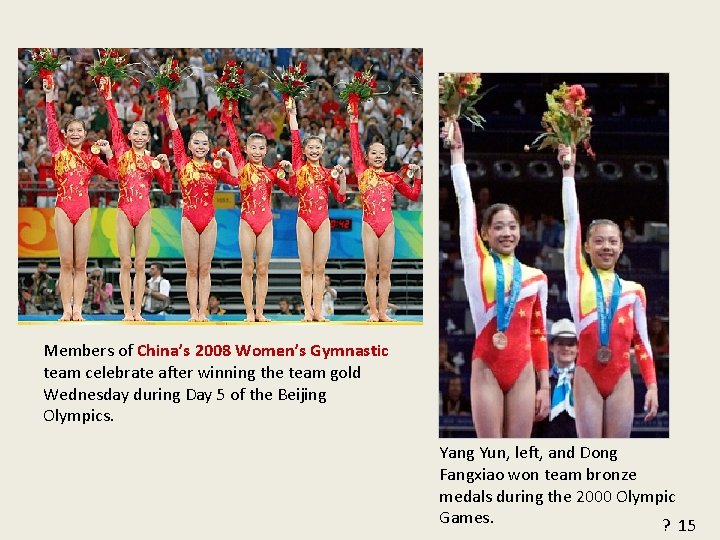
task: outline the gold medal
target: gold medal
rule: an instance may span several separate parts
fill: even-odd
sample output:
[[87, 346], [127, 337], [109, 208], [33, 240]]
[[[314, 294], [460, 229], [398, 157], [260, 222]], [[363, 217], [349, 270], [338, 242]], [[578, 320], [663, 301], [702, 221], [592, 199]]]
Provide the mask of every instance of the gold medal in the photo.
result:
[[410, 169], [409, 168], [406, 172], [406, 176], [409, 178], [413, 178], [414, 176], [414, 170]]
[[500, 350], [504, 350], [507, 346], [507, 337], [505, 333], [501, 332], [496, 332], [492, 337], [492, 342], [496, 349]]
[[98, 144], [94, 143], [93, 145], [92, 143], [90, 150], [92, 154], [96, 155], [100, 154], [100, 147]]
[[278, 169], [276, 173], [276, 177], [279, 179], [284, 179], [286, 175], [285, 170], [283, 169]]
[[220, 169], [222, 166], [222, 162], [220, 159], [217, 159], [213, 160], [212, 164], [215, 169]]
[[607, 364], [610, 360], [612, 356], [612, 350], [607, 346], [601, 346], [597, 352], [596, 357], [599, 363], [603, 364]]
[[338, 178], [340, 174], [338, 170], [337, 169], [333, 169], [330, 174], [332, 178], [336, 179]]
[[151, 164], [152, 168], [156, 170], [160, 168], [161, 166], [160, 160], [154, 159], [151, 161]]

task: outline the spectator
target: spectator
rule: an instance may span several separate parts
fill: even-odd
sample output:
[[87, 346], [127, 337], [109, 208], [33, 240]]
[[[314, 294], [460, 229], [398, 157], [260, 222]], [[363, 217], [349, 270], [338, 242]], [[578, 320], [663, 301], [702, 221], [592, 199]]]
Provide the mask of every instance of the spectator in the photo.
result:
[[652, 316], [648, 322], [648, 334], [653, 356], [656, 360], [660, 356], [669, 354], [669, 340], [668, 329], [664, 321], [659, 316]]
[[43, 260], [38, 262], [36, 270], [30, 278], [22, 293], [25, 304], [25, 313], [30, 314], [51, 314], [55, 313], [55, 306], [57, 294], [57, 281], [49, 275], [47, 262]]
[[471, 414], [470, 400], [465, 396], [463, 394], [462, 379], [459, 377], [454, 377], [448, 380], [447, 392], [444, 397], [443, 406], [443, 415], [450, 416], [454, 416], [458, 415], [467, 416]]
[[94, 268], [90, 273], [88, 277], [88, 285], [87, 285], [83, 312], [95, 314], [113, 314], [117, 312], [112, 296], [113, 294], [113, 285], [104, 281], [104, 271], [100, 268]]
[[459, 369], [450, 359], [449, 351], [447, 342], [444, 338], [440, 338], [439, 343], [439, 369], [440, 373], [451, 373], [455, 375], [459, 375]]
[[550, 383], [551, 407], [549, 416], [533, 425], [532, 437], [549, 438], [577, 438], [576, 430], [573, 389], [572, 385], [578, 348], [577, 335], [574, 324], [569, 319], [563, 318], [552, 324], [550, 334], [550, 350], [554, 362], [549, 375]]
[[210, 294], [208, 301], [207, 315], [226, 315], [226, 310], [221, 305], [221, 301], [220, 297], [216, 294]]
[[144, 312], [151, 314], [165, 315], [167, 310], [171, 303], [170, 296], [171, 285], [169, 281], [163, 277], [164, 265], [160, 263], [152, 263], [150, 266], [150, 279], [146, 282], [145, 295]]
[[624, 220], [623, 237], [624, 242], [635, 242], [638, 235], [635, 226], [635, 219], [631, 216]]
[[325, 287], [322, 300], [322, 313], [325, 317], [334, 315], [334, 303], [337, 298], [337, 291], [331, 285], [331, 277], [326, 274], [325, 277]]
[[292, 311], [289, 299], [286, 297], [281, 297], [278, 302], [279, 312], [280, 315], [292, 315], [294, 311]]

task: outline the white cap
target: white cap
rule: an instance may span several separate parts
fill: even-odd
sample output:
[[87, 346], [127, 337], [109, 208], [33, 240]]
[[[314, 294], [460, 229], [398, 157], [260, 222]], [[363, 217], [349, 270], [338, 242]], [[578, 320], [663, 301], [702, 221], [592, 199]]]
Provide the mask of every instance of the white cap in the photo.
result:
[[552, 324], [550, 333], [551, 337], [551, 340], [557, 337], [568, 337], [577, 338], [577, 335], [574, 323], [566, 318], [564, 318], [559, 320]]

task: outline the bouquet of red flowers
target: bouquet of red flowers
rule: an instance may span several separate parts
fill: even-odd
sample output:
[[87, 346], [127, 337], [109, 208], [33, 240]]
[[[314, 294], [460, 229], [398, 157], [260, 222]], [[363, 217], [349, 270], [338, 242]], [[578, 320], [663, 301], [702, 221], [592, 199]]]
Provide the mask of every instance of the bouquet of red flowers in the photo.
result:
[[47, 81], [47, 86], [52, 86], [52, 80], [53, 72], [60, 68], [64, 60], [59, 58], [50, 48], [33, 48], [31, 51], [31, 58], [30, 62], [32, 67], [32, 76], [41, 78], [43, 80]]
[[88, 70], [88, 74], [92, 76], [97, 85], [102, 77], [108, 77], [113, 83], [130, 77], [129, 66], [127, 63], [127, 57], [121, 53], [119, 49], [111, 48], [107, 48], [98, 50], [99, 59], [95, 60], [92, 65]]
[[244, 83], [243, 75], [245, 71], [233, 60], [229, 60], [224, 67], [222, 76], [216, 82], [215, 87], [217, 95], [222, 101], [222, 117], [228, 119], [239, 115], [237, 104], [239, 99], [247, 99], [253, 94], [250, 90]]
[[476, 104], [486, 93], [478, 93], [482, 84], [480, 73], [446, 73], [440, 77], [440, 102], [441, 109], [445, 114], [447, 135], [444, 141], [445, 147], [450, 147], [453, 137], [453, 122], [459, 118], [464, 117], [475, 126], [481, 127], [485, 120], [475, 109]]
[[291, 65], [280, 75], [273, 73], [275, 80], [273, 83], [275, 90], [281, 93], [287, 109], [294, 108], [294, 99], [305, 97], [310, 86], [305, 81], [307, 70], [307, 66], [305, 62], [300, 62], [297, 67]]
[[[526, 146], [525, 151], [535, 146], [539, 150], [546, 147], [557, 149], [560, 144], [573, 147], [581, 143], [589, 156], [594, 159], [595, 155], [590, 145], [590, 135], [592, 126], [591, 109], [585, 107], [586, 93], [584, 88], [577, 84], [569, 86], [563, 82], [559, 88], [546, 95], [548, 110], [542, 115], [541, 124], [544, 130], [531, 144]], [[571, 155], [567, 155], [563, 168], [569, 168]]]
[[340, 91], [339, 95], [342, 100], [347, 103], [353, 116], [358, 116], [358, 104], [372, 97], [376, 86], [376, 82], [369, 70], [362, 72], [356, 72], [350, 82], [346, 84], [344, 88]]
[[190, 68], [186, 67], [181, 69], [176, 59], [169, 57], [158, 69], [154, 76], [147, 80], [157, 88], [161, 106], [166, 109], [169, 105], [170, 93], [176, 90], [179, 86], [183, 79], [189, 77], [192, 72]]

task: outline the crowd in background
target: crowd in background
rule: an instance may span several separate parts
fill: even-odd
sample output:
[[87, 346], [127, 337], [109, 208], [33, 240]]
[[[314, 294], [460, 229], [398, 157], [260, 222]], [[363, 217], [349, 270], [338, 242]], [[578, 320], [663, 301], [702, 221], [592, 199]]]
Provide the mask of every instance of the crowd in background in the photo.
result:
[[[388, 152], [388, 170], [398, 170], [404, 162], [422, 164], [422, 51], [418, 49], [189, 49], [124, 49], [134, 78], [122, 81], [113, 92], [118, 117], [126, 131], [134, 121], [141, 120], [148, 124], [151, 134], [149, 148], [152, 154], [165, 153], [172, 157], [171, 136], [154, 87], [147, 81], [169, 56], [176, 58], [187, 74], [173, 96], [179, 127], [186, 141], [193, 130], [202, 129], [207, 133], [215, 150], [228, 144], [226, 133], [220, 121], [220, 101], [215, 91], [215, 83], [228, 60], [240, 61], [245, 71], [245, 82], [253, 92], [251, 99], [240, 101], [240, 115], [234, 121], [241, 140], [254, 131], [262, 133], [269, 139], [266, 165], [273, 166], [282, 159], [291, 159], [290, 137], [282, 98], [273, 88], [274, 73], [302, 61], [307, 64], [308, 96], [298, 102], [300, 135], [317, 134], [324, 142], [323, 164], [328, 167], [338, 164], [345, 166], [351, 188], [357, 181], [352, 169], [349, 139], [349, 116], [338, 94], [356, 71], [372, 71], [377, 81], [377, 94], [362, 105], [359, 128], [363, 146], [379, 141], [386, 145]], [[18, 50], [18, 132], [19, 206], [54, 207], [54, 184], [45, 126], [45, 102], [40, 80], [31, 78], [29, 50]], [[86, 143], [88, 147], [97, 139], [111, 139], [106, 106], [87, 70], [99, 53], [94, 49], [62, 49], [56, 49], [59, 56], [67, 59], [55, 74], [57, 115], [60, 127], [72, 117], [83, 119], [88, 133]], [[90, 185], [91, 206], [115, 206], [117, 199], [117, 185], [96, 177]], [[168, 196], [158, 189], [152, 192], [154, 206], [176, 206], [180, 203], [178, 189]], [[293, 208], [297, 202], [279, 194], [278, 207]], [[360, 202], [351, 197], [346, 206], [357, 206]], [[397, 205], [407, 205], [407, 200], [396, 199]]]

